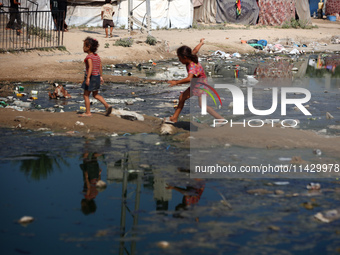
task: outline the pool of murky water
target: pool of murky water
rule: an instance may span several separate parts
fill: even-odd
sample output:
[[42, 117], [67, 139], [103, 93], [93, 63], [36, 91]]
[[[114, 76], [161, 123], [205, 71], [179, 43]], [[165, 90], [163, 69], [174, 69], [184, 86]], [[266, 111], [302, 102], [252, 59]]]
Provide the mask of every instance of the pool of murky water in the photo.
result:
[[[5, 129], [1, 131], [1, 142], [2, 153], [0, 159], [2, 186], [1, 242], [4, 254], [88, 254], [92, 253], [123, 254], [227, 254], [262, 253], [294, 254], [335, 253], [338, 248], [339, 220], [328, 224], [316, 221], [312, 216], [318, 212], [334, 208], [339, 205], [339, 180], [335, 178], [307, 179], [191, 179], [187, 171], [190, 159], [189, 150], [178, 148], [170, 144], [167, 138], [152, 134], [140, 134], [129, 136], [99, 138], [90, 141], [75, 137], [53, 136], [41, 133]], [[235, 147], [228, 152], [230, 162], [255, 162], [264, 157], [258, 149]], [[270, 162], [281, 162], [278, 156], [287, 157], [300, 153], [307, 154], [306, 150], [266, 151], [266, 159], [271, 158]], [[106, 188], [87, 188], [84, 172], [95, 178], [101, 177], [107, 184]], [[34, 217], [34, 221], [25, 226], [16, 222], [25, 215]], [[310, 191], [305, 187], [311, 182], [318, 182], [323, 189]]]
[[[313, 218], [316, 213], [339, 208], [339, 176], [312, 178], [220, 178], [208, 179], [190, 178], [189, 172], [192, 150], [179, 147], [169, 137], [152, 134], [142, 134], [102, 137], [92, 140], [48, 132], [35, 132], [28, 130], [0, 129], [0, 156], [2, 207], [0, 233], [3, 254], [220, 254], [334, 254], [339, 251], [339, 219], [326, 224]], [[298, 119], [300, 128], [318, 131], [328, 135], [338, 135], [339, 115], [339, 67], [333, 63], [336, 55], [329, 59], [322, 55], [324, 69], [317, 66], [318, 56], [285, 57], [284, 61], [257, 56], [244, 61], [240, 59], [222, 60], [211, 56], [201, 59], [211, 82], [233, 84], [245, 92], [250, 85], [254, 91], [254, 106], [267, 110], [271, 106], [272, 90], [268, 89], [277, 85], [307, 88], [312, 94], [308, 109], [313, 116], [306, 116], [292, 107], [287, 108], [287, 119]], [[142, 82], [138, 84], [108, 84], [103, 86], [102, 95], [117, 108], [125, 108], [145, 114], [164, 117], [174, 113], [173, 102], [187, 86], [171, 88], [164, 81], [154, 84]], [[210, 148], [223, 161], [233, 165], [286, 164], [296, 155], [311, 163], [324, 162], [338, 164], [340, 159], [326, 154], [318, 155], [309, 149], [277, 150], [256, 149], [236, 146], [222, 148]], [[78, 111], [83, 104], [82, 91], [79, 85], [66, 83], [65, 86], [73, 99], [49, 100], [47, 94], [52, 86], [45, 84], [18, 84], [28, 93], [32, 90], [38, 90], [38, 99], [31, 103], [33, 108], [55, 111]], [[149, 63], [129, 69], [125, 66], [104, 71], [115, 76], [115, 71], [162, 80], [174, 79], [184, 75], [186, 70], [171, 61], [153, 65]], [[201, 115], [197, 103], [197, 99], [193, 98], [193, 106], [186, 106], [183, 111], [183, 119], [210, 123], [211, 117]], [[218, 90], [224, 104], [218, 111], [228, 119], [232, 118], [239, 120], [228, 106], [231, 101], [231, 94], [226, 90]], [[26, 225], [19, 224], [18, 220], [25, 215], [34, 217], [34, 221]], [[99, 178], [107, 184], [106, 188], [96, 188], [94, 184]], [[321, 190], [306, 189], [311, 182], [321, 184]], [[255, 85], [249, 84], [247, 75], [254, 75], [258, 81]], [[282, 119], [280, 106], [270, 117]], [[92, 111], [101, 111], [101, 105], [93, 100]], [[243, 118], [255, 118], [247, 109]], [[333, 119], [326, 119], [326, 111], [333, 115]], [[134, 100], [132, 104], [126, 105], [126, 100]], [[298, 98], [302, 95], [291, 95]], [[291, 71], [296, 66], [297, 71]]]

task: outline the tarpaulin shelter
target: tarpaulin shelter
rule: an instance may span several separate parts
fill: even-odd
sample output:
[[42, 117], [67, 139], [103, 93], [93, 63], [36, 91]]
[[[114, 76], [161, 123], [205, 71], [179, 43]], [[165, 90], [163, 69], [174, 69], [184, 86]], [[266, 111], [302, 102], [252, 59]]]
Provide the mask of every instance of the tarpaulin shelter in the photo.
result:
[[257, 21], [259, 14], [259, 9], [256, 0], [242, 0], [241, 3], [241, 14], [239, 15], [237, 14], [237, 10], [236, 1], [234, 0], [216, 0], [217, 9], [216, 18], [216, 22], [219, 23], [227, 22], [230, 23], [235, 23], [247, 25], [255, 25]]
[[193, 21], [205, 23], [216, 23], [216, 0], [193, 0], [194, 12], [194, 17]]
[[304, 21], [308, 24], [311, 24], [311, 19], [310, 8], [308, 0], [298, 0], [300, 1], [296, 1], [296, 13], [298, 16], [299, 20], [303, 20]]
[[325, 14], [327, 15], [340, 14], [340, 0], [327, 0], [326, 5], [326, 9]]
[[313, 13], [317, 14], [318, 6], [318, 2], [319, 4], [320, 0], [309, 0], [309, 4], [310, 10], [311, 15], [315, 14]]
[[[151, 4], [151, 25], [152, 29], [165, 28], [187, 28], [192, 26], [193, 16], [193, 4], [191, 0], [150, 0]], [[69, 25], [74, 25], [78, 26], [82, 25], [91, 26], [101, 26], [102, 22], [100, 16], [101, 7], [104, 3], [98, 6], [80, 5], [77, 4], [78, 0], [74, 0], [74, 1], [69, 4], [68, 13], [66, 20]], [[128, 0], [120, 0], [114, 2], [115, 12], [113, 19], [116, 26], [126, 28], [128, 27]], [[146, 8], [143, 0], [134, 0], [133, 3], [134, 13], [134, 17], [144, 24], [145, 21]], [[83, 2], [85, 0], [79, 0]]]
[[258, 24], [263, 25], [282, 25], [285, 21], [289, 21], [293, 18], [295, 18], [295, 0], [259, 0], [258, 2], [260, 10]]

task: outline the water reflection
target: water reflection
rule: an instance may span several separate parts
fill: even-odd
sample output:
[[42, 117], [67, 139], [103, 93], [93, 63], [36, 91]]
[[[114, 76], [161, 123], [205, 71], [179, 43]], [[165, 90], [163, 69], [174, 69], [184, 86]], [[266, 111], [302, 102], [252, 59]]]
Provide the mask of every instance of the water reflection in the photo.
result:
[[21, 161], [14, 161], [14, 164], [20, 164], [20, 171], [22, 172], [27, 176], [34, 180], [46, 179], [49, 175], [51, 175], [54, 169], [54, 164], [57, 169], [62, 169], [60, 164], [59, 161], [63, 164], [67, 165], [67, 161], [62, 158], [55, 155], [50, 155], [50, 153], [46, 152], [42, 152], [38, 154], [32, 154], [24, 155], [20, 157]]
[[95, 212], [97, 208], [96, 204], [94, 200], [98, 194], [98, 188], [96, 187], [97, 183], [101, 178], [102, 169], [100, 169], [98, 161], [98, 157], [102, 156], [101, 154], [94, 152], [85, 152], [83, 155], [83, 163], [79, 165], [83, 173], [83, 179], [84, 183], [83, 190], [84, 197], [81, 201], [81, 206], [82, 212], [86, 215], [90, 214]]
[[[205, 188], [205, 180], [203, 179], [195, 178], [191, 180], [190, 180], [188, 186], [187, 184], [185, 188], [178, 186], [173, 186], [169, 184], [167, 185], [166, 189], [174, 190], [182, 194], [183, 196], [181, 203], [178, 204], [175, 208], [176, 213], [172, 214], [176, 218], [182, 218], [186, 217], [181, 213], [184, 211], [191, 210], [196, 205], [197, 205], [202, 195]], [[190, 173], [190, 169], [181, 169], [180, 167], [179, 171], [181, 172]], [[198, 217], [195, 218], [196, 222], [200, 221]]]

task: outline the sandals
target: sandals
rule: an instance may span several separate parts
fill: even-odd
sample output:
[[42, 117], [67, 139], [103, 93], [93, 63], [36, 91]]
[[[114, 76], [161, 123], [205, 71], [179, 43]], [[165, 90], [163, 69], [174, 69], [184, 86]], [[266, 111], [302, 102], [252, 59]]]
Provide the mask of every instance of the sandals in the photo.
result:
[[172, 121], [171, 122], [170, 117], [166, 117], [165, 119], [164, 117], [164, 123], [169, 124], [174, 124], [176, 123]]
[[109, 116], [111, 114], [112, 110], [112, 106], [109, 106], [106, 111], [105, 116]]

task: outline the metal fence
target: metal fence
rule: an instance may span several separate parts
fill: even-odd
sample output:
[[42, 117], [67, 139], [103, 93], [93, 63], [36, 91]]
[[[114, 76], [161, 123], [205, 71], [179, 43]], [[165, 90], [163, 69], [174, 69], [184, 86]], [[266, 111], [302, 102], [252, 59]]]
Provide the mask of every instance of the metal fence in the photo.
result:
[[[11, 12], [9, 8], [0, 10], [0, 51], [33, 49], [50, 48], [61, 47], [63, 44], [63, 23], [61, 23], [63, 12], [58, 10], [53, 19], [50, 11], [30, 11], [26, 8], [22, 8], [16, 13]], [[21, 23], [16, 20], [14, 24], [10, 23], [11, 15], [20, 15]]]

